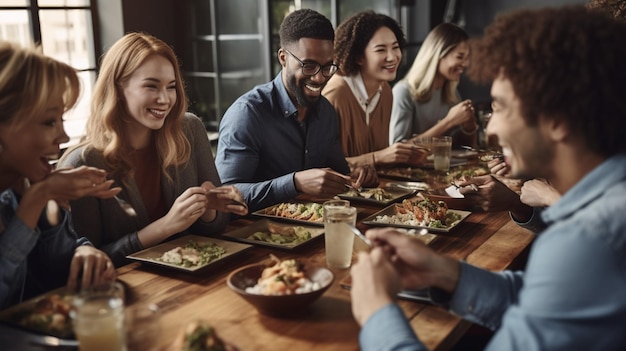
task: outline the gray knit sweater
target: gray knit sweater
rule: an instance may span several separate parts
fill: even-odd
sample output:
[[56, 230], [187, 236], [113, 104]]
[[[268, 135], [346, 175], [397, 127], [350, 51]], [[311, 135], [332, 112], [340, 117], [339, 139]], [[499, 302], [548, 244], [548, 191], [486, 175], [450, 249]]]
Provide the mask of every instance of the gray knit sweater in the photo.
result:
[[[126, 256], [144, 248], [138, 240], [137, 231], [147, 226], [150, 222], [147, 211], [134, 179], [132, 179], [127, 186], [123, 184], [115, 184], [123, 189], [119, 196], [129, 202], [137, 212], [137, 217], [128, 216], [120, 207], [114, 199], [101, 199], [93, 197], [87, 197], [71, 202], [71, 209], [73, 224], [79, 236], [85, 236], [97, 247], [107, 253], [117, 267], [127, 263]], [[187, 113], [183, 120], [183, 130], [191, 145], [191, 155], [188, 163], [169, 174], [173, 177], [173, 183], [169, 183], [166, 177], [162, 175], [161, 184], [167, 210], [169, 210], [177, 197], [190, 187], [198, 186], [205, 181], [210, 181], [216, 186], [220, 186], [221, 182], [216, 169], [209, 141], [204, 127], [200, 119], [191, 113]], [[83, 156], [83, 148], [78, 148], [65, 155], [58, 167], [77, 167], [84, 165], [100, 168], [110, 171], [106, 164], [101, 152], [90, 147]], [[206, 235], [217, 234], [223, 230], [228, 222], [228, 214], [218, 212], [218, 216], [213, 222], [207, 223], [199, 219], [187, 230], [195, 234]]]

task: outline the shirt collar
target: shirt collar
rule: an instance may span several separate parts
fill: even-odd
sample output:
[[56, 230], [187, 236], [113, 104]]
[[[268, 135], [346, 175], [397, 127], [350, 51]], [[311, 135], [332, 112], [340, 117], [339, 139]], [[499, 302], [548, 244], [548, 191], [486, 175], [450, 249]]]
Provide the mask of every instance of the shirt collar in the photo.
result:
[[547, 224], [551, 224], [556, 221], [570, 216], [578, 210], [602, 195], [612, 186], [623, 181], [626, 177], [626, 154], [618, 154], [609, 158], [582, 178], [579, 182], [566, 193], [562, 197], [559, 201], [542, 212], [542, 219]]
[[[286, 118], [291, 117], [297, 117], [297, 109], [294, 103], [292, 102], [284, 84], [282, 78], [283, 71], [281, 70], [274, 79], [273, 83], [278, 93], [278, 100], [282, 115]], [[319, 102], [316, 107], [307, 109], [310, 112], [307, 118], [317, 117], [319, 108]], [[320, 99], [324, 99], [323, 95]]]

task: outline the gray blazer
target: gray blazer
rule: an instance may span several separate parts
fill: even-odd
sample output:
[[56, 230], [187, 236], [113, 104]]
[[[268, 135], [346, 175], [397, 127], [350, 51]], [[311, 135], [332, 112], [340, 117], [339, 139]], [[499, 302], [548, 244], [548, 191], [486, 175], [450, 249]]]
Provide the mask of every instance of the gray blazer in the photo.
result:
[[[150, 222], [146, 209], [134, 179], [132, 179], [127, 186], [123, 184], [115, 184], [123, 189], [119, 196], [129, 202], [137, 212], [137, 217], [128, 216], [120, 207], [115, 199], [101, 199], [93, 197], [86, 197], [71, 202], [71, 215], [76, 232], [81, 236], [85, 236], [98, 248], [107, 253], [117, 267], [127, 263], [126, 256], [144, 248], [138, 240], [137, 231], [147, 226]], [[173, 183], [169, 183], [164, 174], [161, 178], [162, 189], [167, 209], [171, 208], [176, 198], [190, 187], [198, 186], [205, 181], [210, 181], [216, 186], [220, 186], [221, 182], [216, 169], [209, 141], [204, 126], [199, 118], [190, 113], [186, 113], [183, 119], [183, 130], [191, 145], [191, 153], [189, 162], [175, 171], [171, 172]], [[110, 171], [100, 151], [89, 147], [83, 156], [84, 147], [72, 151], [59, 163], [59, 167], [77, 167], [84, 165], [100, 168]], [[228, 222], [229, 214], [219, 213], [213, 222], [207, 223], [199, 219], [187, 230], [192, 233], [202, 235], [216, 234], [224, 230]]]

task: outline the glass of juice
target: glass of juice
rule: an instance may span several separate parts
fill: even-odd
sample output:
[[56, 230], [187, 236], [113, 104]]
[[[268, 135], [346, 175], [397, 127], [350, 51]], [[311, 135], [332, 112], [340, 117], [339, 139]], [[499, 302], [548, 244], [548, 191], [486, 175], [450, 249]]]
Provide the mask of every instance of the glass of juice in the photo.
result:
[[81, 351], [127, 351], [125, 332], [124, 292], [123, 287], [118, 281], [108, 286], [85, 289], [78, 293], [74, 299], [74, 305], [70, 315], [73, 321], [74, 331]]

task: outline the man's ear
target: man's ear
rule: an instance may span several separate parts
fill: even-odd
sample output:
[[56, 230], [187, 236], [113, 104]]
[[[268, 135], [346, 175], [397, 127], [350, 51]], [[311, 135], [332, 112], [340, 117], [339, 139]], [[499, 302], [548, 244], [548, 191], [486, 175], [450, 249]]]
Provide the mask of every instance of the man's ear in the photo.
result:
[[286, 66], [286, 55], [285, 51], [281, 48], [279, 48], [277, 52], [277, 57], [282, 67], [285, 68]]
[[565, 119], [558, 116], [552, 116], [549, 118], [540, 115], [539, 120], [545, 133], [550, 137], [550, 139], [556, 142], [561, 142], [570, 136], [571, 131], [569, 126]]

